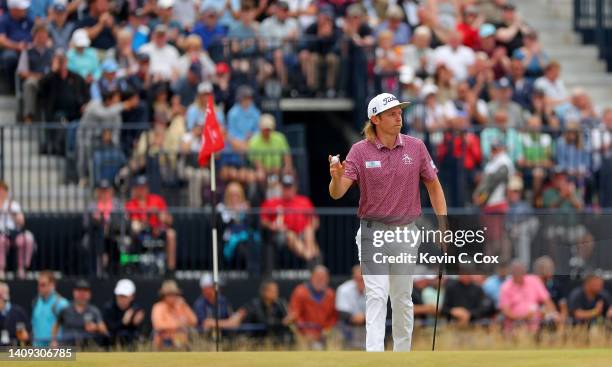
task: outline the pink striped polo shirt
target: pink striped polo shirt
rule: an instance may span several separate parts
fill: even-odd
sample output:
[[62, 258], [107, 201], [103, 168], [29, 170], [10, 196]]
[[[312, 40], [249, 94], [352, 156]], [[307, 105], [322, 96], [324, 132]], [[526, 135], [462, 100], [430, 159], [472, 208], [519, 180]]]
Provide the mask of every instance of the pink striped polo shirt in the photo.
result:
[[421, 209], [419, 183], [421, 179], [428, 181], [436, 179], [437, 175], [437, 169], [424, 144], [421, 140], [404, 134], [399, 134], [392, 149], [385, 147], [377, 138], [374, 144], [365, 139], [353, 144], [347, 156], [344, 176], [356, 182], [360, 190], [360, 197], [358, 215], [361, 219], [380, 221], [386, 224], [402, 224], [410, 222], [417, 218], [421, 213]]

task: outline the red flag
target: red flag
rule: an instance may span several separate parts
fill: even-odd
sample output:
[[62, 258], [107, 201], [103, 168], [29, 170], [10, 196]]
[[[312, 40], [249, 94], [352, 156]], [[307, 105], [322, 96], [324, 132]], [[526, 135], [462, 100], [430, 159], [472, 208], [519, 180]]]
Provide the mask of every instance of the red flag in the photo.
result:
[[210, 157], [213, 153], [220, 151], [224, 148], [224, 140], [216, 116], [212, 93], [209, 97], [206, 109], [204, 126], [202, 134], [202, 145], [198, 159], [200, 166], [205, 166], [209, 163]]

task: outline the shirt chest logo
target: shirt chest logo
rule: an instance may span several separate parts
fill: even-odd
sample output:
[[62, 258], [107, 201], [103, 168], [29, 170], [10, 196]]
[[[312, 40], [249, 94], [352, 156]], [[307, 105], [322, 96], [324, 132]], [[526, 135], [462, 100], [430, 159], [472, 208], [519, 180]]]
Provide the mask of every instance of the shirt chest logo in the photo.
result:
[[366, 168], [380, 168], [381, 166], [381, 162], [379, 161], [366, 161], [365, 164]]
[[405, 153], [402, 158], [402, 160], [405, 165], [409, 165], [413, 164], [413, 159], [406, 153]]

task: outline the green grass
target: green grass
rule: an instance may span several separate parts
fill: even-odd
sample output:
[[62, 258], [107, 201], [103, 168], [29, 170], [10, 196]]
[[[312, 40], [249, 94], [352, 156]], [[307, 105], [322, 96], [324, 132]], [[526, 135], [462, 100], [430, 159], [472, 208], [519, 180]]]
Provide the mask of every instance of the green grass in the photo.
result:
[[323, 352], [226, 352], [216, 353], [212, 352], [118, 353], [77, 353], [77, 362], [2, 362], [1, 366], [36, 367], [64, 366], [69, 367], [151, 367], [226, 366], [230, 367], [246, 366], [250, 367], [263, 366], [267, 367], [280, 366], [296, 367], [300, 366], [327, 367], [372, 366], [376, 367], [399, 366], [437, 367], [446, 366], [458, 367], [487, 366], [504, 367], [509, 366], [532, 367], [579, 367], [608, 367], [612, 365], [612, 349], [571, 349], [567, 350], [539, 350], [487, 351], [453, 351], [431, 352], [420, 351], [407, 353]]

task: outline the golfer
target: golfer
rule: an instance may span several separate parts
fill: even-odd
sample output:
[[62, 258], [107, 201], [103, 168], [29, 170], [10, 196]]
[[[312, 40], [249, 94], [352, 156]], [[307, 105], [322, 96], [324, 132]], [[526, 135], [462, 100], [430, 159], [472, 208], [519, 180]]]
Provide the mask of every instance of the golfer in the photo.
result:
[[[422, 141], [413, 137], [401, 134], [403, 109], [407, 107], [408, 102], [400, 103], [396, 97], [388, 93], [382, 93], [373, 98], [368, 105], [368, 120], [363, 131], [365, 138], [352, 146], [345, 160], [341, 163], [329, 156], [331, 181], [329, 185], [330, 196], [335, 199], [341, 199], [354, 182], [358, 185], [360, 192], [358, 215], [360, 219], [360, 227], [355, 238], [362, 264], [362, 245], [371, 247], [374, 231], [393, 231], [406, 228], [411, 231], [417, 230], [414, 222], [421, 214], [419, 182], [424, 182], [436, 215], [446, 217], [447, 211], [443, 190], [437, 176], [437, 169]], [[394, 271], [395, 264], [390, 264], [384, 272], [364, 272], [366, 303], [366, 351], [384, 351], [385, 328], [388, 298], [391, 297], [394, 351], [410, 351], [414, 318], [411, 294], [413, 285], [412, 275]]]

